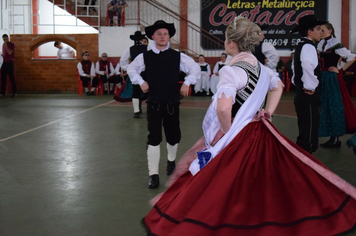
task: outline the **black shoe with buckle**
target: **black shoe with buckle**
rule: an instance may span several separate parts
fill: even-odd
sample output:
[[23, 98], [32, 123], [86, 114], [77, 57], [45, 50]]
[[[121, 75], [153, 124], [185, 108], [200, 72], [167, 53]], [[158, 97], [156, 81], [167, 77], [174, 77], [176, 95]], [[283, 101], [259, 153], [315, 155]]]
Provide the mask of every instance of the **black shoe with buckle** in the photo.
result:
[[171, 175], [175, 168], [175, 161], [168, 161], [167, 159], [167, 164], [166, 173], [167, 175]]
[[159, 187], [159, 176], [156, 174], [152, 175], [151, 174], [148, 184], [148, 188], [151, 189], [155, 189]]

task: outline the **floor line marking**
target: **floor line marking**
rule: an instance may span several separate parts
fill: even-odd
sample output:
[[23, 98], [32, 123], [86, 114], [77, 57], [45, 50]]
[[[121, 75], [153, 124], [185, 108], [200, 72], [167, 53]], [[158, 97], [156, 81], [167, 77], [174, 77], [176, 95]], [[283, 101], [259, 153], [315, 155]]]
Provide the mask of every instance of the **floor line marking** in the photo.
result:
[[31, 132], [42, 128], [53, 124], [61, 121], [78, 115], [84, 113], [102, 106], [104, 106], [112, 102], [111, 100], [110, 102], [104, 103], [82, 111], [66, 117], [58, 119], [54, 121], [48, 123], [31, 129], [14, 135], [7, 138], [1, 139], [0, 142], [3, 142], [14, 138]]

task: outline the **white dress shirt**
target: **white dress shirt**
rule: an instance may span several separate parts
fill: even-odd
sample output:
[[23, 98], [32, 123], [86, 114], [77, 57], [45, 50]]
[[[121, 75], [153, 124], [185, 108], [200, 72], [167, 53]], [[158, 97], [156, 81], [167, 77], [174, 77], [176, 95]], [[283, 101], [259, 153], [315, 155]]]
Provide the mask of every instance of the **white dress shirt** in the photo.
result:
[[[183, 53], [180, 53], [180, 70], [187, 74], [184, 83], [189, 86], [196, 83], [197, 79], [200, 78], [201, 74], [201, 70], [200, 68], [194, 60], [190, 57]], [[137, 84], [141, 85], [145, 82], [141, 76], [140, 73], [145, 70], [145, 66], [144, 62], [143, 53], [141, 53], [131, 62], [127, 68], [127, 72], [132, 82], [132, 84]], [[157, 54], [161, 53], [159, 52], [161, 51], [156, 48], [156, 46], [155, 42], [153, 42], [151, 47], [153, 52]], [[169, 41], [165, 49], [161, 50], [163, 51], [168, 50], [170, 45]]]
[[[85, 77], [88, 75], [84, 73], [81, 62], [80, 61], [77, 65], [78, 72], [80, 75], [81, 76]], [[93, 61], [91, 65], [90, 76], [95, 77], [95, 69]]]
[[[315, 68], [318, 66], [318, 55], [314, 46], [310, 44], [306, 44], [302, 47], [300, 56], [302, 71], [302, 76], [301, 80], [303, 83], [303, 88], [308, 89], [306, 90], [314, 91], [319, 84], [318, 78], [317, 77], [314, 73]], [[293, 69], [293, 73], [292, 82], [294, 85], [294, 81], [295, 73], [294, 68]], [[312, 41], [311, 40], [307, 38], [303, 38], [310, 41]]]
[[[318, 43], [317, 50], [320, 52], [324, 52], [333, 47], [337, 44], [341, 43], [339, 40], [333, 37], [329, 39], [328, 39], [326, 44], [324, 50], [322, 48], [325, 41], [325, 39], [323, 39]], [[348, 62], [352, 60], [352, 59], [356, 57], [356, 54], [352, 53], [351, 51], [344, 47], [338, 49], [337, 50], [336, 48], [335, 53], [343, 58], [346, 58], [347, 63]]]
[[[105, 71], [100, 71], [100, 64], [99, 60], [96, 64], [96, 73], [100, 75], [105, 75]], [[110, 67], [110, 74], [107, 74], [111, 76], [110, 77], [114, 75], [115, 74], [115, 70], [111, 62], [108, 62], [108, 63]], [[106, 71], [109, 71], [109, 68], [106, 68]]]
[[267, 42], [263, 42], [262, 45], [262, 52], [268, 60], [267, 65], [269, 68], [275, 71], [280, 58], [276, 49], [271, 43]]

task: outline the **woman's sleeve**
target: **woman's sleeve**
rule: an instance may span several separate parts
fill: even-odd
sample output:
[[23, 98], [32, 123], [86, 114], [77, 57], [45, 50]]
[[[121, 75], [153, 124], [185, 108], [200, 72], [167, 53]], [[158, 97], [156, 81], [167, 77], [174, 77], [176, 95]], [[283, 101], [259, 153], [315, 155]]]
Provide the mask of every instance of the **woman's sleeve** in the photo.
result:
[[[267, 71], [270, 79], [269, 90], [273, 90], [273, 88], [278, 88], [278, 84], [279, 80], [281, 82], [280, 78], [277, 72], [275, 72], [271, 69], [270, 68], [265, 66], [265, 68]], [[284, 88], [284, 85], [282, 82], [283, 86]]]
[[218, 96], [218, 98], [221, 98], [222, 94], [225, 94], [225, 97], [228, 98], [231, 96], [235, 97], [236, 96], [236, 92], [245, 86], [246, 86], [247, 82], [247, 75], [245, 71], [239, 67], [235, 66], [223, 66], [225, 67], [221, 68], [219, 72], [220, 80], [217, 86], [218, 92], [217, 90], [216, 96]]

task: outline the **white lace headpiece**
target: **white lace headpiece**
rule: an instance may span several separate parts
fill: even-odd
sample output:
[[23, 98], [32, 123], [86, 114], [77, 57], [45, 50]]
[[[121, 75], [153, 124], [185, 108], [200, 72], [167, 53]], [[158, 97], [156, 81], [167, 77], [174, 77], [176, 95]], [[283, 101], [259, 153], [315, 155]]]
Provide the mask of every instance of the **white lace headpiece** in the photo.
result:
[[236, 25], [239, 20], [242, 19], [247, 19], [245, 17], [240, 14], [241, 15], [236, 16], [234, 19], [234, 29], [236, 29]]

